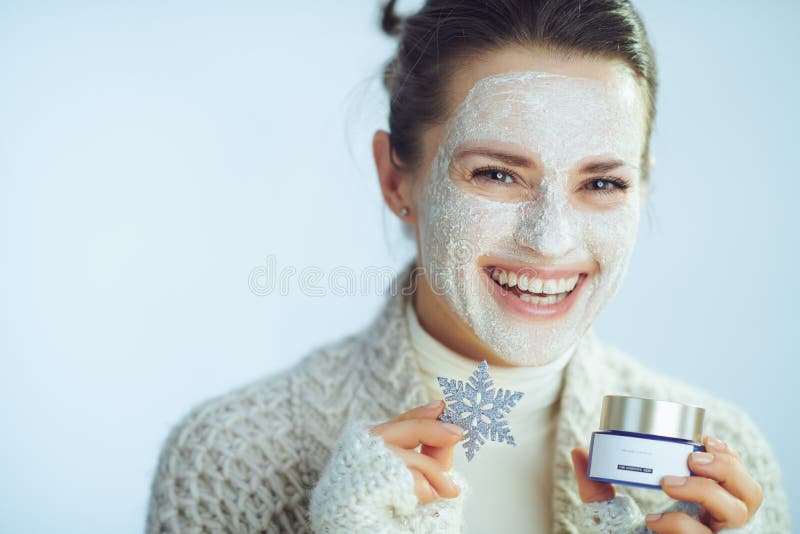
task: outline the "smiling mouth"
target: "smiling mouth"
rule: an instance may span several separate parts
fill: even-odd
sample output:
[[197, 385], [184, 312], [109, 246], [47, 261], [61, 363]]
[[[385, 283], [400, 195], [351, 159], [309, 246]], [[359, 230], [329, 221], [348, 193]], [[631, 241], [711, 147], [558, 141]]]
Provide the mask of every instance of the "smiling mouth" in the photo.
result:
[[540, 278], [533, 275], [508, 270], [494, 266], [487, 266], [485, 269], [489, 275], [500, 288], [514, 294], [524, 302], [541, 305], [549, 305], [561, 302], [573, 292], [583, 273], [579, 273], [567, 278]]

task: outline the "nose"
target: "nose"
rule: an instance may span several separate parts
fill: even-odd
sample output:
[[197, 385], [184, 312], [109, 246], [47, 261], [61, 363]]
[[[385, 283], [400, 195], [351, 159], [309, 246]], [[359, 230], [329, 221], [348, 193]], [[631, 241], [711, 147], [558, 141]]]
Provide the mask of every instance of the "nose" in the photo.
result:
[[571, 208], [567, 203], [566, 198], [557, 192], [549, 191], [533, 200], [524, 202], [520, 207], [520, 211], [513, 237], [519, 246], [531, 249], [535, 254], [544, 258], [552, 259], [564, 257], [577, 246], [577, 225]]

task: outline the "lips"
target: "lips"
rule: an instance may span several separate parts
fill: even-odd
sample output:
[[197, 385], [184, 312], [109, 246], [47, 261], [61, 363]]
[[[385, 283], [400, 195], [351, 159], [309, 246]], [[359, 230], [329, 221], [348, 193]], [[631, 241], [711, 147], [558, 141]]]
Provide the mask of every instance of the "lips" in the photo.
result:
[[552, 295], [568, 294], [574, 289], [581, 273], [576, 273], [567, 277], [545, 277], [536, 270], [525, 268], [521, 270], [511, 270], [496, 266], [488, 266], [487, 271], [492, 279], [507, 289], [515, 289], [516, 295], [527, 294], [545, 297]]
[[509, 307], [512, 311], [526, 315], [547, 317], [551, 319], [562, 316], [570, 309], [575, 299], [575, 294], [587, 274], [573, 270], [535, 270], [526, 265], [512, 270], [505, 266], [488, 265], [482, 269], [499, 290], [495, 295], [501, 303]]

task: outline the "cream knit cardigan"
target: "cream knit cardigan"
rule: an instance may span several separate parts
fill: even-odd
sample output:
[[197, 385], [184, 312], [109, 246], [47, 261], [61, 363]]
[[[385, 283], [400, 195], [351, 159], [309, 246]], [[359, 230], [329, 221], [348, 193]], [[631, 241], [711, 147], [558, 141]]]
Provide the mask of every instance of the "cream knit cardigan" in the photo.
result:
[[[401, 460], [383, 445], [382, 439], [368, 434], [368, 427], [429, 401], [416, 363], [403, 310], [409, 296], [394, 290], [375, 319], [367, 328], [314, 350], [290, 369], [271, 375], [195, 406], [171, 431], [161, 452], [152, 486], [146, 528], [148, 533], [231, 532], [461, 532], [461, 503], [469, 487], [457, 472], [452, 473], [465, 489], [459, 497], [421, 506], [413, 495], [413, 479]], [[704, 432], [722, 438], [741, 454], [742, 460], [764, 491], [764, 503], [746, 527], [731, 532], [789, 533], [790, 521], [779, 467], [769, 445], [750, 417], [741, 410], [702, 391], [653, 372], [615, 348], [599, 341], [591, 328], [585, 333], [566, 369], [556, 430], [552, 504], [554, 533], [613, 532], [647, 532], [642, 514], [672, 510], [700, 513], [699, 505], [674, 501], [662, 491], [616, 485], [617, 498], [601, 503], [583, 504], [579, 496], [569, 453], [573, 447], [586, 447], [599, 422], [603, 394], [622, 394], [695, 404], [707, 408]], [[414, 261], [406, 266], [391, 287], [409, 287]]]

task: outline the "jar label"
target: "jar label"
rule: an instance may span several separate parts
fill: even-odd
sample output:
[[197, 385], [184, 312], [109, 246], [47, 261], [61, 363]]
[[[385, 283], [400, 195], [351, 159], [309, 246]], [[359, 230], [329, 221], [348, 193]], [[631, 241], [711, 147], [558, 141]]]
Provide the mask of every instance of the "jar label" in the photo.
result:
[[687, 463], [689, 454], [696, 448], [691, 444], [662, 440], [657, 437], [646, 438], [595, 432], [592, 437], [588, 475], [590, 479], [626, 484], [653, 486], [659, 488], [662, 477], [666, 475], [687, 476], [691, 474]]

